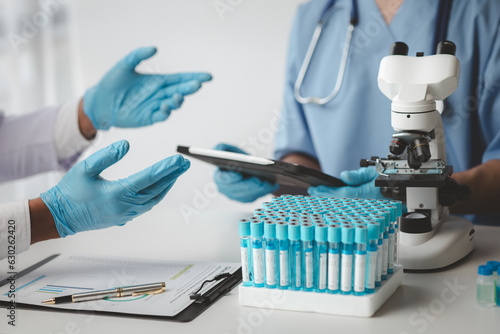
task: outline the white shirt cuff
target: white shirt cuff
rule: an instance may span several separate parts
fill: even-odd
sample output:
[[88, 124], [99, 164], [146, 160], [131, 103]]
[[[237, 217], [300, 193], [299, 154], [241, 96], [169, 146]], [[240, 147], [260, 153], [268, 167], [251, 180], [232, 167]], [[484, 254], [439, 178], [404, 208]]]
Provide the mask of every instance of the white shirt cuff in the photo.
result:
[[58, 111], [54, 128], [54, 135], [57, 157], [59, 161], [68, 159], [82, 152], [90, 146], [91, 142], [84, 137], [83, 136], [80, 131], [78, 121], [78, 115], [79, 99], [65, 104]]
[[0, 204], [0, 260], [10, 255], [15, 255], [28, 250], [31, 242], [31, 231], [28, 199], [21, 201]]

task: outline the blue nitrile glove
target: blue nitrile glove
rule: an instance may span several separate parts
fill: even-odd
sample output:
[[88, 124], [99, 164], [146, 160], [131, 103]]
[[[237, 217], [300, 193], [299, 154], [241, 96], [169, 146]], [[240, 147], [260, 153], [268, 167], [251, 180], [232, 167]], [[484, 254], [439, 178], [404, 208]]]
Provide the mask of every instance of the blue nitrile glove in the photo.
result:
[[386, 199], [381, 193], [379, 187], [375, 187], [375, 179], [377, 178], [378, 174], [375, 167], [363, 167], [356, 170], [343, 171], [340, 175], [340, 179], [348, 185], [343, 187], [333, 187], [323, 186], [311, 187], [308, 189], [308, 193], [313, 196], [315, 196], [349, 198], [357, 198]]
[[208, 73], [183, 73], [167, 75], [161, 74], [142, 74], [135, 71], [136, 66], [142, 61], [153, 56], [157, 51], [155, 47], [143, 47], [133, 51], [119, 62], [109, 71], [105, 75], [97, 85], [87, 90], [83, 99], [83, 108], [85, 113], [89, 118], [96, 129], [107, 130], [112, 126], [125, 128], [147, 126], [167, 119], [171, 111], [180, 107], [186, 95], [194, 93], [201, 87], [201, 83], [211, 80], [212, 76]]
[[[218, 168], [214, 175], [215, 182], [219, 191], [230, 199], [246, 203], [252, 202], [261, 197], [275, 191], [279, 188], [279, 184], [272, 183], [254, 176], [250, 177], [245, 177], [241, 174], [233, 171], [225, 171]], [[227, 151], [237, 153], [247, 154], [246, 152], [234, 146], [222, 143], [213, 148], [217, 150]]]
[[122, 225], [139, 215], [148, 211], [155, 205], [161, 201], [173, 185], [177, 178], [189, 168], [190, 162], [179, 155], [169, 157], [141, 171], [126, 178], [115, 181], [107, 180], [98, 175], [104, 170], [117, 162], [125, 156], [129, 149], [128, 141], [121, 140], [95, 153], [85, 160], [72, 167], [57, 185], [41, 195], [41, 199], [46, 204], [53, 216], [58, 233], [63, 237], [83, 231], [106, 228], [117, 225]]

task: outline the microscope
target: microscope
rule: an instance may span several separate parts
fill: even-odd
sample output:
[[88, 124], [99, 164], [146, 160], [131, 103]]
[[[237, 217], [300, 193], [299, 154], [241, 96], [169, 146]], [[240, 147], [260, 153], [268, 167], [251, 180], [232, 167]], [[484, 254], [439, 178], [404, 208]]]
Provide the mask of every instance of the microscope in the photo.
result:
[[452, 166], [446, 165], [446, 154], [444, 130], [440, 113], [436, 108], [436, 101], [440, 103], [455, 91], [458, 85], [460, 70], [459, 62], [455, 55], [456, 47], [452, 42], [444, 41], [438, 44], [437, 55], [426, 56], [420, 51], [413, 57], [408, 56], [408, 47], [405, 43], [397, 42], [392, 45], [390, 55], [383, 58], [380, 64], [378, 79], [378, 85], [383, 94], [392, 100], [391, 111], [391, 124], [395, 131], [389, 149], [391, 154], [385, 159], [377, 157], [361, 161], [361, 167], [375, 166], [379, 174], [375, 182], [385, 196], [405, 202], [408, 210], [399, 220], [398, 251], [398, 261], [404, 269], [417, 270], [439, 269], [450, 265], [466, 256], [473, 248], [474, 228], [471, 222], [463, 218], [449, 215], [449, 207], [457, 201], [467, 199], [470, 195], [470, 190], [467, 186], [459, 184], [450, 177], [453, 171]]

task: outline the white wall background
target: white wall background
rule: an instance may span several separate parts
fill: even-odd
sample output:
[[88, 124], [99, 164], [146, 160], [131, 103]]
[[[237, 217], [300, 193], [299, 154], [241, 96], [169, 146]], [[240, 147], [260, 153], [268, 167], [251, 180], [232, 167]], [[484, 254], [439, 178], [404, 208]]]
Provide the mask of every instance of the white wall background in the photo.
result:
[[[155, 45], [160, 50], [155, 57], [140, 66], [140, 70], [152, 72], [210, 71], [215, 79], [206, 85], [196, 94], [187, 98], [181, 109], [173, 113], [165, 123], [142, 129], [128, 130], [115, 129], [101, 134], [87, 154], [122, 138], [130, 140], [131, 150], [124, 160], [103, 173], [106, 178], [120, 178], [140, 170], [167, 156], [175, 154], [177, 144], [210, 148], [222, 141], [240, 145], [261, 156], [272, 156], [273, 136], [281, 103], [285, 59], [291, 22], [297, 6], [302, 0], [140, 0], [73, 0], [68, 3], [75, 26], [75, 55], [80, 65], [76, 77], [81, 96], [85, 89], [96, 83], [103, 74], [131, 50], [140, 46]], [[212, 178], [214, 166], [192, 160], [191, 168], [178, 182], [160, 205], [184, 210], [186, 219], [192, 219], [190, 215], [213, 209], [240, 210], [245, 207], [217, 193]], [[260, 204], [254, 203], [246, 206], [250, 210]], [[31, 189], [31, 194], [45, 189]]]
[[[106, 171], [105, 176], [109, 178], [124, 177], [174, 153], [178, 144], [210, 148], [220, 142], [239, 144], [252, 149], [252, 153], [271, 157], [273, 144], [272, 138], [281, 103], [285, 59], [291, 22], [297, 6], [302, 0], [220, 0], [144, 0], [140, 1], [126, 0], [101, 1], [95, 0], [79, 0], [75, 2], [77, 34], [82, 72], [83, 87], [90, 87], [119, 59], [137, 46], [156, 45], [159, 51], [155, 57], [140, 66], [145, 71], [177, 72], [182, 71], [207, 71], [213, 74], [214, 80], [206, 85], [196, 94], [187, 98], [181, 109], [177, 111], [164, 123], [141, 129], [131, 130], [113, 130], [103, 134], [91, 151], [98, 149], [118, 139], [127, 138], [132, 146], [130, 152], [122, 162]], [[216, 192], [212, 177], [214, 166], [192, 160], [191, 168], [178, 182], [160, 205], [180, 208], [189, 214], [215, 208], [242, 209], [241, 204], [229, 200]], [[223, 12], [216, 10], [216, 4], [224, 4], [228, 10]]]

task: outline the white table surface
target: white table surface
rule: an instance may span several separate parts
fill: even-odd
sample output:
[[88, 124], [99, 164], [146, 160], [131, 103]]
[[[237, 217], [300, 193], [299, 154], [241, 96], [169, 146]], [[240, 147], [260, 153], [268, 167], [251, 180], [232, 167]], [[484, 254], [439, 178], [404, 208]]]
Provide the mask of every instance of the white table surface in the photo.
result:
[[[477, 266], [491, 260], [500, 260], [500, 227], [476, 226], [475, 250], [459, 263], [444, 271], [429, 273], [405, 273], [403, 285], [371, 318], [348, 317], [244, 307], [239, 305], [237, 289], [221, 299], [190, 323], [179, 323], [157, 320], [30, 310], [17, 308], [15, 329], [7, 324], [6, 310], [0, 312], [0, 333], [76, 334], [81, 333], [218, 333], [222, 334], [281, 333], [475, 333], [498, 333], [500, 329], [500, 307], [483, 309], [476, 305], [476, 288]], [[237, 219], [249, 216], [249, 212], [237, 212], [205, 211], [193, 215], [188, 223], [177, 210], [158, 207], [151, 212], [122, 227], [82, 233], [71, 237], [39, 243], [31, 247], [29, 251], [17, 256], [18, 271], [54, 253], [68, 253], [170, 260], [228, 261], [239, 262], [239, 241], [237, 231]], [[5, 259], [0, 262], [0, 278], [6, 277], [7, 264]]]

